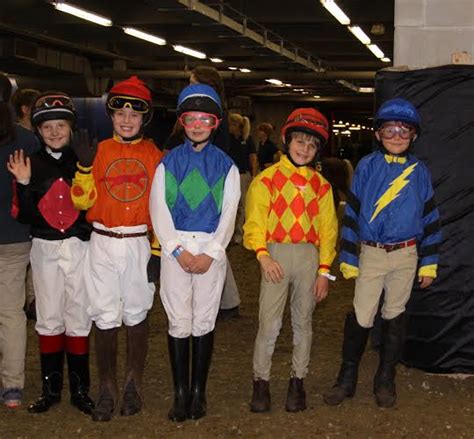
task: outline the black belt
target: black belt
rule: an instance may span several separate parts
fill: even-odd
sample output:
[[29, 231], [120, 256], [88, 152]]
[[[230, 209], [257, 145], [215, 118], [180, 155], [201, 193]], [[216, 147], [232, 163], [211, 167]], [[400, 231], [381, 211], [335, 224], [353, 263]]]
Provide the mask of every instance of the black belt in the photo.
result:
[[149, 233], [147, 231], [143, 232], [129, 233], [124, 233], [109, 231], [98, 229], [94, 227], [93, 226], [93, 231], [98, 234], [119, 239], [145, 236]]

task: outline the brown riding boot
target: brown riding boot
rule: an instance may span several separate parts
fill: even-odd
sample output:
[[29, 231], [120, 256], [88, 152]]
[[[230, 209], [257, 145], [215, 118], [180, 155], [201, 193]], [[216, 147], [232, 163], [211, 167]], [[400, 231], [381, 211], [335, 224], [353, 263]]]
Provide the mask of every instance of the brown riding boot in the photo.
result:
[[271, 405], [270, 393], [269, 386], [269, 381], [261, 379], [254, 379], [253, 384], [253, 392], [252, 399], [250, 405], [250, 411], [256, 413], [261, 413], [270, 411]]
[[103, 330], [95, 327], [95, 344], [97, 363], [99, 378], [99, 395], [97, 399], [95, 407], [92, 412], [92, 417], [93, 421], [106, 422], [112, 419], [116, 406], [118, 393], [116, 375], [118, 337], [118, 328]]
[[302, 411], [306, 409], [306, 396], [305, 392], [302, 378], [292, 377], [289, 381], [286, 404], [285, 409], [289, 412], [297, 412]]
[[121, 416], [129, 416], [134, 415], [141, 411], [142, 405], [142, 398], [141, 389], [145, 363], [147, 353], [149, 328], [148, 318], [147, 318], [136, 326], [126, 326], [127, 334], [127, 345], [126, 374], [121, 411]]

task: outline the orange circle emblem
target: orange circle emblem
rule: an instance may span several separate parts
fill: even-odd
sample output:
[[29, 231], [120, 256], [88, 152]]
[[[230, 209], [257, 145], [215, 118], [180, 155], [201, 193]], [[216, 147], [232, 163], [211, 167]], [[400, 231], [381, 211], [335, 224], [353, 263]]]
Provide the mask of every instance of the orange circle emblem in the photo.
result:
[[149, 178], [145, 167], [143, 163], [136, 159], [119, 159], [114, 161], [108, 166], [104, 180], [106, 189], [112, 197], [120, 201], [125, 202], [135, 201], [144, 195], [147, 189]]

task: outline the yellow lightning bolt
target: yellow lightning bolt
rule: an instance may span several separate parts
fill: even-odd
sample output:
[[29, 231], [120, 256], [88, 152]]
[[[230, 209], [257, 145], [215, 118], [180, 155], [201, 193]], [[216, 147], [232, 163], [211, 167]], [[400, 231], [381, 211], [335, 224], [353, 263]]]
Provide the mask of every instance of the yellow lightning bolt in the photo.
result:
[[378, 200], [375, 204], [376, 208], [369, 222], [369, 223], [373, 221], [382, 210], [389, 204], [398, 197], [401, 191], [409, 182], [406, 178], [413, 172], [418, 163], [414, 163], [414, 164], [405, 169], [400, 176], [399, 176], [392, 181], [389, 186], [390, 186]]

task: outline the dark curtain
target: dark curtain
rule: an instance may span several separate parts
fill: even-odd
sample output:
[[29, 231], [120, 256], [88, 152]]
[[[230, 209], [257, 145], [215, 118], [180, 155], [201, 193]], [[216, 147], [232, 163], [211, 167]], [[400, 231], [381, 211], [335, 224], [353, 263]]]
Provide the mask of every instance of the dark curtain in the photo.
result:
[[432, 286], [426, 290], [419, 289], [416, 280], [407, 309], [408, 320], [407, 339], [402, 362], [409, 366], [436, 373], [474, 373], [474, 125], [474, 66], [453, 65], [405, 72], [381, 71], [376, 74], [376, 107], [389, 98], [402, 97], [411, 101], [420, 111], [422, 122], [422, 133], [415, 145], [413, 152], [426, 163], [431, 172], [436, 200], [441, 214], [443, 241], [441, 248], [438, 276]]

